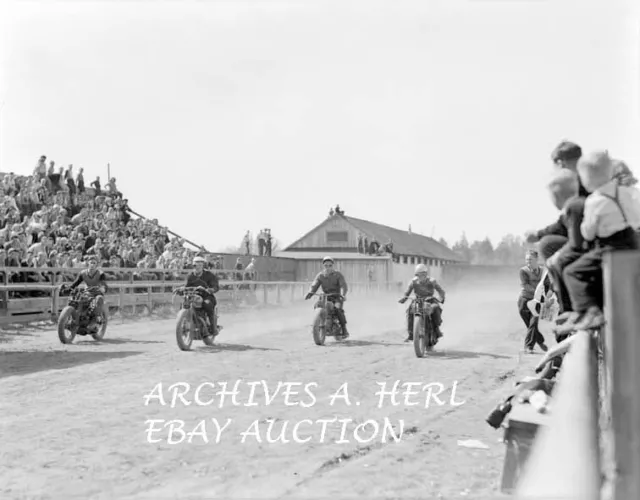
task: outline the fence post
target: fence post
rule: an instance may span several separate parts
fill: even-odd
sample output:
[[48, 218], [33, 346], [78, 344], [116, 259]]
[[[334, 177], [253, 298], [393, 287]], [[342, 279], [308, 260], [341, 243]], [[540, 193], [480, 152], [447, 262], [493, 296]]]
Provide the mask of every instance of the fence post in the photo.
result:
[[267, 284], [265, 283], [263, 283], [263, 301], [266, 306], [268, 303], [268, 295]]
[[613, 460], [612, 477], [605, 477], [605, 488], [612, 493], [614, 500], [623, 500], [640, 498], [640, 394], [638, 390], [640, 377], [640, 251], [618, 251], [604, 256], [603, 267], [604, 272], [605, 316], [607, 327], [605, 331], [605, 363], [608, 381], [612, 390], [605, 395], [607, 408], [611, 418], [610, 428], [605, 430], [604, 441], [610, 444], [610, 450]]
[[51, 320], [55, 322], [58, 318], [59, 304], [59, 287], [54, 287], [52, 291], [52, 301], [51, 316]]

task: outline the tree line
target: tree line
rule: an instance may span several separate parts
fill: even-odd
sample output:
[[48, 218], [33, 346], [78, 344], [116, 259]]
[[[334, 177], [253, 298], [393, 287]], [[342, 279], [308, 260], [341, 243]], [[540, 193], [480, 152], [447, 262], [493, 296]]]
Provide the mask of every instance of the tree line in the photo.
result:
[[453, 245], [449, 245], [447, 241], [442, 238], [438, 239], [440, 243], [462, 256], [468, 262], [473, 265], [518, 265], [522, 264], [527, 250], [532, 246], [526, 243], [524, 237], [509, 234], [504, 236], [495, 247], [488, 237], [482, 240], [477, 240], [470, 243], [464, 232], [459, 239]]

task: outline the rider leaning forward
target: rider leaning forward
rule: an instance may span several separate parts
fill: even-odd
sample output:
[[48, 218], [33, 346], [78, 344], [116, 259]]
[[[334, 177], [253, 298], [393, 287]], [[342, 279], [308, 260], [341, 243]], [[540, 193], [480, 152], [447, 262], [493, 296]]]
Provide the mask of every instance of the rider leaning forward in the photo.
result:
[[73, 290], [83, 282], [88, 288], [92, 288], [91, 293], [94, 295], [90, 305], [90, 312], [92, 313], [96, 310], [102, 308], [104, 301], [104, 295], [108, 288], [106, 281], [106, 277], [102, 270], [98, 269], [98, 259], [96, 255], [89, 255], [87, 258], [88, 268], [81, 271], [73, 282], [69, 285], [69, 289]]
[[193, 264], [195, 268], [187, 277], [185, 287], [201, 287], [200, 294], [204, 298], [202, 306], [208, 317], [209, 321], [209, 335], [217, 336], [222, 327], [218, 324], [218, 331], [214, 331], [215, 320], [214, 315], [217, 302], [214, 294], [219, 291], [219, 281], [215, 274], [209, 271], [204, 269], [206, 262], [203, 257], [197, 256], [193, 259]]
[[[418, 298], [432, 298], [436, 290], [441, 298], [440, 302], [445, 303], [445, 292], [435, 279], [428, 276], [428, 270], [427, 266], [423, 264], [418, 264], [415, 269], [415, 275], [409, 284], [403, 296], [398, 303], [405, 303], [413, 291]], [[443, 336], [440, 327], [442, 323], [440, 306], [436, 303], [436, 307], [433, 309], [432, 316], [433, 323], [438, 339]], [[407, 319], [408, 336], [406, 342], [413, 340], [413, 321], [414, 319], [411, 306], [406, 311]]]
[[334, 269], [334, 259], [328, 256], [323, 258], [324, 271], [321, 271], [316, 277], [311, 286], [309, 291], [305, 297], [305, 301], [309, 299], [315, 294], [320, 286], [324, 294], [339, 294], [343, 297], [336, 295], [327, 297], [327, 300], [332, 302], [337, 305], [336, 310], [337, 317], [343, 331], [343, 339], [350, 337], [347, 328], [347, 322], [344, 310], [344, 303], [348, 291], [348, 287], [345, 279], [342, 273]]

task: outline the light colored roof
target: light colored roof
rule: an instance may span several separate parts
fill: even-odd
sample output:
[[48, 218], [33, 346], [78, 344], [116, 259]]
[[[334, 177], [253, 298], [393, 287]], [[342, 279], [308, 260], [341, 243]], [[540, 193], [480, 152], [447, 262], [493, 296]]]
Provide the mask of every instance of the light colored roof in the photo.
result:
[[354, 252], [335, 252], [333, 253], [325, 251], [314, 251], [293, 250], [289, 251], [280, 251], [275, 253], [274, 256], [277, 257], [305, 260], [321, 260], [326, 254], [337, 260], [388, 260], [392, 257], [388, 255], [377, 256], [365, 255]]

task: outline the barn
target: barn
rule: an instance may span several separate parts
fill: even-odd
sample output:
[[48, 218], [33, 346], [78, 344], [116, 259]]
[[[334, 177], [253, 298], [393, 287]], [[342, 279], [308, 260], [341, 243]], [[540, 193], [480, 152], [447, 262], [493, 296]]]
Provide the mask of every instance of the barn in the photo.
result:
[[[312, 280], [321, 269], [321, 258], [325, 255], [331, 255], [336, 261], [336, 268], [340, 270], [350, 283], [381, 282], [407, 282], [413, 275], [415, 266], [420, 263], [427, 265], [433, 278], [441, 279], [444, 266], [458, 264], [464, 262], [460, 256], [435, 240], [424, 235], [398, 229], [342, 214], [335, 214], [330, 216], [279, 253], [278, 256], [296, 259], [298, 263], [296, 276], [300, 280]], [[366, 254], [362, 250], [363, 243], [380, 245], [381, 251], [387, 243], [392, 245], [392, 252], [380, 251], [375, 255]]]

